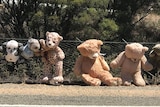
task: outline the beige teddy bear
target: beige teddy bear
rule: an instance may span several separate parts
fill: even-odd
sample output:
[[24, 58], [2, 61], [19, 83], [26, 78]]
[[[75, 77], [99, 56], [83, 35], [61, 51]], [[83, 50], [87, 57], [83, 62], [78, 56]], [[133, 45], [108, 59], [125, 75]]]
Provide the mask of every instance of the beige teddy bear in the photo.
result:
[[[61, 40], [62, 41], [63, 39], [64, 38], [57, 33], [55, 32], [46, 32], [46, 39], [44, 40], [45, 39], [40, 39], [41, 49], [42, 47], [41, 51], [42, 61], [44, 63], [43, 68], [44, 75], [43, 82], [48, 82], [52, 84], [58, 83], [59, 82], [63, 82], [64, 78], [63, 77], [63, 60], [65, 57], [65, 55], [62, 49], [58, 46]], [[52, 74], [52, 68], [54, 64], [55, 68], [54, 66], [55, 69], [55, 75]]]
[[114, 86], [121, 85], [122, 81], [121, 79], [117, 77], [113, 77], [111, 73], [110, 74], [110, 69], [107, 63], [104, 59], [100, 54], [101, 45], [104, 43], [100, 40], [92, 39], [88, 40], [87, 40], [78, 46], [77, 48], [80, 52], [81, 54], [77, 59], [74, 66], [74, 72], [77, 76], [81, 76], [83, 80], [86, 84], [94, 86], [98, 86], [101, 85], [101, 81], [102, 82], [107, 85], [112, 86]]
[[144, 54], [145, 54], [146, 51], [148, 51], [148, 47], [144, 47], [144, 46], [138, 43], [130, 43], [125, 46], [125, 51], [121, 52], [110, 64], [111, 68], [115, 69], [116, 68], [120, 68], [121, 70], [121, 76], [123, 83], [123, 85], [129, 86], [129, 84], [130, 86], [132, 81], [135, 85], [140, 86], [145, 86], [145, 82], [141, 74], [141, 69], [143, 69], [145, 71], [149, 71], [153, 69], [153, 67], [147, 60]]

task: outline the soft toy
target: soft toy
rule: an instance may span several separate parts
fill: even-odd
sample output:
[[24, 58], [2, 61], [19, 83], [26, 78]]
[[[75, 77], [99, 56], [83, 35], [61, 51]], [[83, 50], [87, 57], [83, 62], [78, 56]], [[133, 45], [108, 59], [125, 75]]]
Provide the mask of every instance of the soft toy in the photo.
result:
[[5, 51], [4, 54], [5, 52], [5, 57], [6, 61], [11, 62], [17, 63], [16, 62], [18, 61], [19, 57], [19, 48], [24, 45], [21, 43], [19, 43], [15, 40], [9, 40], [11, 41], [4, 42], [1, 48], [1, 50]]
[[117, 77], [113, 77], [111, 73], [110, 74], [110, 69], [107, 63], [104, 59], [104, 57], [100, 55], [101, 44], [102, 46], [103, 42], [100, 40], [92, 39], [88, 40], [87, 40], [78, 46], [77, 49], [79, 50], [81, 54], [77, 59], [74, 66], [74, 72], [77, 76], [81, 76], [83, 81], [88, 85], [97, 86], [101, 85], [101, 81], [102, 82], [107, 85], [112, 86], [114, 86], [121, 85], [122, 81], [121, 79]]
[[25, 46], [21, 48], [22, 53], [21, 54], [25, 59], [29, 59], [33, 57], [35, 54], [35, 56], [39, 56], [40, 54], [41, 47], [39, 41], [39, 40], [33, 38], [29, 38], [26, 45]]
[[[63, 68], [63, 60], [65, 57], [65, 55], [63, 51], [59, 46], [60, 41], [64, 40], [62, 39], [64, 38], [57, 33], [55, 32], [46, 32], [46, 40], [42, 39], [40, 39], [40, 43], [42, 48], [41, 50], [42, 62], [44, 63], [43, 66], [44, 75], [43, 82], [48, 82], [52, 84], [58, 83], [59, 82], [63, 82], [63, 72], [62, 74]], [[53, 77], [51, 70], [52, 72], [52, 68], [54, 64], [55, 66], [55, 74]]]
[[160, 44], [156, 44], [152, 49], [150, 53], [149, 54], [149, 60], [152, 65], [153, 65], [154, 69], [158, 70], [159, 72], [160, 68]]
[[110, 64], [110, 65], [112, 69], [119, 68], [121, 69], [121, 76], [123, 83], [123, 85], [129, 86], [129, 84], [130, 86], [132, 81], [135, 85], [140, 86], [145, 86], [145, 82], [141, 74], [141, 69], [145, 70], [143, 71], [148, 71], [152, 70], [153, 66], [148, 62], [144, 54], [145, 54], [146, 51], [148, 51], [148, 47], [144, 47], [144, 46], [138, 43], [130, 43], [125, 46], [125, 51], [121, 52]]

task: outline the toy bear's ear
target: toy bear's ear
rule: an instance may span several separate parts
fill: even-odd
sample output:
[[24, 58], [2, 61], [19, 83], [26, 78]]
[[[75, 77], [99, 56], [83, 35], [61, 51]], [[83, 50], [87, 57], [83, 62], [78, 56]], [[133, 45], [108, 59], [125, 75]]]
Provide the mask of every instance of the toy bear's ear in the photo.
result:
[[150, 54], [149, 52], [149, 57], [154, 57], [156, 55], [154, 51], [155, 50], [151, 50]]
[[81, 43], [78, 47], [77, 45], [77, 48], [78, 50], [83, 47]]
[[50, 32], [47, 31], [46, 34], [46, 36], [49, 35]]
[[27, 43], [30, 44], [34, 43], [33, 42], [33, 38], [31, 37], [30, 36]]
[[9, 41], [5, 42], [2, 44], [2, 49], [5, 50], [6, 50], [6, 46], [8, 42]]
[[63, 39], [63, 37], [59, 35], [59, 37], [58, 37], [61, 42]]
[[77, 48], [78, 50], [83, 47], [84, 47], [83, 43], [77, 46]]
[[97, 42], [99, 46], [104, 44], [103, 43], [101, 40], [97, 40]]
[[8, 42], [8, 41], [6, 42], [5, 42], [1, 45], [6, 46]]
[[32, 43], [32, 40], [31, 42], [32, 38], [29, 38], [27, 42], [30, 44]]
[[142, 51], [143, 49], [143, 53], [144, 52], [148, 51], [148, 47], [143, 47]]
[[20, 47], [24, 45], [22, 43], [18, 43], [19, 48]]

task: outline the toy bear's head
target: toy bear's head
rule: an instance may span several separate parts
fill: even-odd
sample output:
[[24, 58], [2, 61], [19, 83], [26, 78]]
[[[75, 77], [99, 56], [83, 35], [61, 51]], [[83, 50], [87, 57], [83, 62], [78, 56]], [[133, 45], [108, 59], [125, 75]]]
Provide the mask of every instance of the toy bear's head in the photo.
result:
[[5, 58], [8, 62], [16, 62], [19, 58], [19, 49], [22, 45], [23, 47], [23, 44], [18, 42], [15, 40], [9, 40], [11, 41], [4, 42], [2, 47], [5, 52], [6, 53]]
[[160, 44], [156, 44], [152, 49], [150, 53], [149, 54], [150, 57], [160, 56]]
[[20, 46], [24, 46], [23, 45], [22, 43], [18, 43], [18, 42], [14, 40], [9, 40], [11, 41], [4, 42], [3, 45], [4, 49], [6, 49], [7, 54], [14, 54], [14, 55], [18, 54], [18, 50]]
[[31, 38], [29, 39], [28, 40], [27, 44], [31, 51], [35, 52], [39, 52], [41, 47], [39, 41], [37, 39]]
[[54, 48], [58, 46], [60, 42], [60, 41], [64, 40], [62, 39], [64, 38], [57, 33], [55, 32], [46, 32], [46, 43], [47, 47], [52, 48]]
[[125, 47], [125, 53], [126, 57], [131, 59], [133, 62], [137, 62], [138, 61], [142, 58], [146, 51], [148, 51], [148, 47], [145, 47], [139, 43], [129, 43], [131, 44], [127, 44]]
[[40, 52], [41, 46], [40, 48], [40, 44], [38, 40], [33, 38], [29, 38], [26, 45], [23, 47], [19, 49], [22, 51], [21, 55], [26, 59], [32, 58], [34, 55], [34, 53]]
[[92, 39], [88, 40], [87, 40], [78, 46], [77, 48], [80, 52], [82, 56], [89, 57], [90, 59], [94, 59], [98, 57], [100, 54], [101, 45], [104, 43], [100, 40]]

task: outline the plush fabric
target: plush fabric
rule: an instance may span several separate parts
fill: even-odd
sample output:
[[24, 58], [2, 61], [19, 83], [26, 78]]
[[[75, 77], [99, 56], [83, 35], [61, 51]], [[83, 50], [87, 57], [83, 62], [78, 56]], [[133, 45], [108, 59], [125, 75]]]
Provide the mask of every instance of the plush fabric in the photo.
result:
[[39, 56], [40, 54], [40, 48], [41, 48], [40, 44], [38, 40], [33, 38], [29, 38], [26, 45], [22, 48], [21, 49], [22, 53], [21, 54], [25, 59], [29, 59], [33, 57], [35, 54], [35, 56]]
[[19, 57], [19, 48], [24, 45], [21, 43], [19, 43], [15, 40], [9, 40], [11, 41], [4, 42], [2, 48], [1, 46], [1, 50], [4, 50], [5, 52], [5, 57], [6, 61], [11, 62], [17, 63], [16, 62], [18, 61]]
[[125, 46], [125, 51], [121, 52], [110, 64], [110, 65], [112, 69], [119, 68], [120, 68], [121, 72], [121, 76], [123, 83], [123, 85], [129, 86], [129, 84], [130, 86], [132, 81], [135, 85], [140, 86], [145, 86], [146, 83], [145, 82], [141, 74], [141, 70], [143, 69], [145, 71], [149, 71], [153, 69], [153, 67], [147, 60], [147, 59], [144, 54], [145, 54], [146, 51], [148, 51], [148, 47], [144, 47], [144, 46], [138, 43], [130, 43]]
[[149, 54], [149, 60], [152, 65], [153, 65], [154, 69], [158, 70], [155, 72], [160, 71], [160, 44], [156, 44], [155, 47], [154, 45], [150, 53]]
[[111, 73], [110, 72], [110, 68], [107, 63], [104, 59], [104, 57], [100, 55], [101, 44], [102, 46], [103, 42], [100, 40], [92, 39], [88, 40], [87, 40], [78, 46], [77, 48], [81, 54], [77, 59], [74, 66], [74, 72], [77, 76], [81, 76], [83, 81], [88, 85], [97, 86], [101, 85], [101, 81], [102, 82], [107, 85], [112, 86], [121, 85], [122, 80], [121, 79], [117, 77], [113, 77]]
[[[65, 55], [63, 51], [59, 46], [60, 41], [64, 40], [62, 39], [64, 38], [57, 33], [55, 32], [46, 32], [46, 38], [45, 40], [43, 39], [40, 40], [41, 47], [42, 47], [41, 51], [42, 61], [44, 63], [43, 66], [44, 77], [43, 80], [44, 82], [48, 82], [48, 81], [52, 84], [54, 84], [58, 82], [63, 82], [64, 78], [63, 77], [63, 60], [65, 57]], [[52, 68], [54, 64], [55, 72], [56, 73], [52, 74]]]

